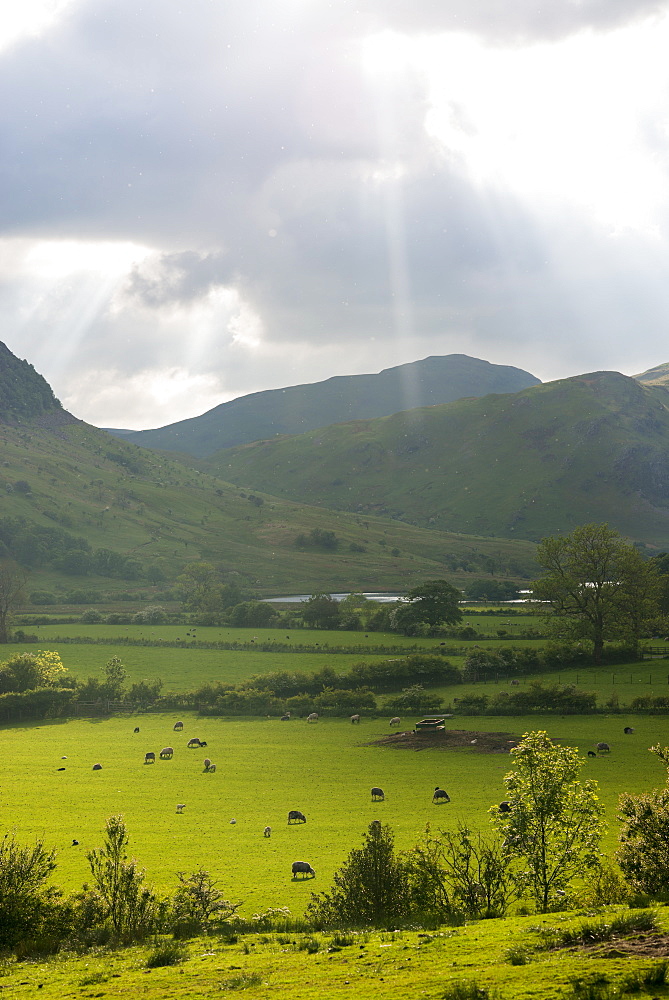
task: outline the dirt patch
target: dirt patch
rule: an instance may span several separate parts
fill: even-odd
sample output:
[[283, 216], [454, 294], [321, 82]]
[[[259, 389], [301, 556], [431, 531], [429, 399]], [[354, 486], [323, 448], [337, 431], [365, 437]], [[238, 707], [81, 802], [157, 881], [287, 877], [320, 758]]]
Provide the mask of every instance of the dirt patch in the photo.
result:
[[576, 949], [568, 949], [575, 951], [586, 952], [596, 957], [607, 958], [616, 958], [633, 956], [640, 957], [669, 957], [669, 934], [654, 934], [640, 934], [632, 938], [624, 939], [618, 939], [597, 945], [586, 945]]
[[497, 732], [481, 732], [444, 729], [439, 731], [427, 732], [396, 732], [362, 745], [418, 751], [428, 749], [446, 750], [459, 749], [468, 749], [474, 752], [485, 753], [508, 753], [510, 749], [518, 745], [519, 740], [514, 738], [511, 733]]

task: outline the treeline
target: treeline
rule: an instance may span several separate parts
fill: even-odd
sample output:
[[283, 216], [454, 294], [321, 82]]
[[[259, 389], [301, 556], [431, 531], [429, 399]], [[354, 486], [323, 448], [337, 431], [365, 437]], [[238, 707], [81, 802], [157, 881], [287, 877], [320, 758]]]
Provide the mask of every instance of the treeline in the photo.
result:
[[75, 536], [60, 528], [37, 525], [25, 518], [5, 516], [0, 519], [0, 556], [13, 558], [20, 565], [31, 569], [49, 567], [70, 575], [84, 576], [92, 574], [117, 579], [134, 580], [142, 577], [142, 565], [138, 560], [105, 548], [93, 549], [87, 539], [81, 536]]

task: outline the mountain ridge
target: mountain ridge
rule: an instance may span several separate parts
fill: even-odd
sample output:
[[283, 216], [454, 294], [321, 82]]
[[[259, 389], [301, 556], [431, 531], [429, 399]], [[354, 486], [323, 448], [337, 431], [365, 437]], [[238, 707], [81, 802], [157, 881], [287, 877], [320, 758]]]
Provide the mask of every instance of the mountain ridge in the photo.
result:
[[426, 405], [435, 405], [468, 396], [479, 396], [494, 392], [512, 392], [540, 382], [536, 377], [521, 369], [495, 364], [461, 354], [431, 356], [418, 361], [385, 369], [376, 374], [334, 376], [323, 381], [251, 393], [219, 405], [201, 415], [150, 430], [134, 431], [107, 428], [108, 432], [142, 446], [206, 458], [222, 448], [286, 434], [295, 434], [355, 419], [368, 419]]

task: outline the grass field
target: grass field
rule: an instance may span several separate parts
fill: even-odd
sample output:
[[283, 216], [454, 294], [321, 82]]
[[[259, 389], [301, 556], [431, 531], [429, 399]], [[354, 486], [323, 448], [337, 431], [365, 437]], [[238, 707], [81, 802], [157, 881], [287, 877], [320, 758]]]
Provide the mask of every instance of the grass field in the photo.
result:
[[[59, 999], [78, 996], [120, 998], [133, 994], [151, 1000], [186, 996], [191, 1000], [238, 993], [253, 1000], [270, 997], [312, 1000], [317, 997], [376, 1000], [380, 997], [413, 1000], [418, 997], [464, 1000], [491, 998], [502, 1000], [618, 1000], [622, 997], [663, 998], [669, 995], [663, 977], [662, 961], [652, 955], [630, 955], [608, 942], [592, 955], [577, 947], [552, 951], [538, 950], [537, 917], [521, 917], [504, 920], [489, 920], [427, 934], [415, 931], [313, 934], [295, 933], [254, 934], [230, 941], [213, 936], [188, 942], [182, 964], [148, 970], [146, 962], [153, 946], [54, 957], [48, 960], [6, 965], [0, 973], [7, 996]], [[586, 915], [553, 914], [542, 925], [560, 928], [583, 926]], [[657, 943], [656, 957], [669, 930], [669, 915], [663, 906], [656, 913], [658, 931], [651, 936]], [[574, 992], [574, 979], [594, 983], [590, 992]], [[481, 992], [454, 992], [457, 983], [475, 984]], [[510, 953], [526, 956], [524, 964], [511, 964]], [[623, 993], [612, 989], [626, 980], [631, 989]]]
[[[288, 906], [295, 915], [301, 913], [312, 889], [324, 888], [373, 818], [390, 822], [400, 848], [412, 847], [429, 821], [449, 828], [462, 818], [474, 827], [487, 827], [489, 807], [504, 798], [502, 779], [511, 762], [507, 755], [486, 755], [471, 751], [401, 751], [360, 745], [388, 732], [387, 720], [367, 721], [357, 727], [344, 720], [323, 719], [313, 726], [302, 720], [233, 719], [185, 717], [184, 733], [173, 733], [174, 715], [147, 714], [93, 721], [59, 721], [0, 729], [0, 800], [5, 827], [15, 828], [23, 840], [41, 836], [59, 851], [57, 882], [73, 889], [83, 884], [88, 874], [85, 851], [101, 843], [104, 822], [111, 813], [124, 813], [130, 831], [132, 852], [146, 868], [151, 882], [165, 892], [175, 885], [177, 871], [190, 871], [202, 865], [218, 876], [232, 899], [243, 900], [246, 915], [268, 906]], [[598, 779], [611, 827], [606, 846], [615, 846], [615, 805], [620, 791], [638, 791], [662, 784], [665, 771], [646, 749], [655, 742], [667, 743], [667, 721], [658, 717], [634, 718], [635, 735], [623, 736], [626, 717], [583, 717], [489, 718], [453, 720], [454, 728], [521, 734], [530, 728], [544, 730], [585, 752], [599, 739], [612, 745], [611, 755], [588, 759], [584, 774]], [[319, 877], [302, 883], [291, 881], [290, 866], [293, 860], [309, 860]], [[174, 759], [144, 765], [144, 753], [174, 745]], [[442, 785], [453, 799], [449, 805], [432, 806], [432, 789]], [[297, 808], [307, 815], [307, 824], [287, 826], [287, 812]], [[372, 804], [369, 789], [380, 784], [387, 796], [385, 803]], [[193, 734], [207, 741], [206, 751], [185, 749]], [[217, 764], [216, 774], [203, 773], [202, 760], [207, 755]], [[184, 815], [176, 815], [176, 803], [186, 803]], [[263, 838], [264, 826], [272, 826], [272, 837]], [[98, 761], [103, 770], [91, 770]]]

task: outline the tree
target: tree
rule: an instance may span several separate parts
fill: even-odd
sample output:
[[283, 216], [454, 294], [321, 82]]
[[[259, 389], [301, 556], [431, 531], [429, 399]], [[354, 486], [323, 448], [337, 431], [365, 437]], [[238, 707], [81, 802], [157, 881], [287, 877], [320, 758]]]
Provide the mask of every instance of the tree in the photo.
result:
[[316, 628], [331, 629], [337, 628], [339, 621], [339, 602], [328, 593], [316, 593], [302, 603], [302, 617], [305, 624]]
[[221, 606], [221, 585], [219, 576], [214, 566], [207, 562], [199, 561], [189, 563], [177, 580], [181, 588], [183, 603], [185, 609], [192, 612], [203, 613], [219, 610]]
[[105, 665], [105, 686], [106, 697], [113, 700], [120, 700], [123, 695], [123, 687], [127, 674], [126, 670], [119, 657], [113, 656]]
[[404, 600], [399, 602], [390, 614], [394, 629], [413, 635], [416, 627], [423, 624], [433, 627], [443, 624], [458, 624], [463, 616], [459, 606], [462, 596], [461, 592], [446, 581], [442, 579], [428, 581], [409, 590]]
[[7, 643], [9, 639], [9, 628], [13, 611], [25, 598], [25, 585], [28, 576], [12, 559], [2, 559], [0, 563], [0, 643]]
[[512, 749], [514, 768], [504, 777], [510, 809], [507, 813], [494, 809], [493, 818], [510, 857], [523, 863], [519, 878], [533, 896], [538, 910], [546, 913], [565, 893], [574, 878], [581, 876], [599, 861], [598, 847], [602, 833], [602, 807], [598, 800], [596, 781], [578, 782], [578, 776], [584, 763], [575, 748], [554, 745], [545, 731], [526, 733], [518, 746]]
[[142, 937], [151, 931], [156, 917], [157, 901], [152, 891], [145, 886], [145, 872], [139, 868], [135, 860], [128, 860], [127, 849], [129, 839], [122, 815], [114, 815], [107, 820], [105, 831], [106, 838], [104, 847], [88, 852], [86, 856], [89, 863], [95, 888], [104, 904], [105, 912], [117, 937], [123, 940], [134, 940]]
[[38, 650], [38, 653], [24, 653], [15, 655], [0, 665], [0, 691], [13, 691], [20, 692], [53, 685], [66, 670], [57, 652]]
[[217, 887], [217, 883], [208, 872], [201, 868], [187, 876], [184, 872], [177, 873], [180, 884], [174, 896], [174, 911], [177, 919], [195, 923], [206, 933], [214, 921], [222, 922], [232, 917], [242, 903], [232, 904]]
[[658, 613], [659, 588], [656, 569], [650, 561], [644, 561], [637, 549], [606, 524], [589, 524], [576, 528], [570, 535], [545, 538], [538, 547], [537, 560], [548, 572], [532, 584], [535, 598], [550, 603], [556, 619], [556, 630], [561, 639], [567, 637], [589, 640], [592, 644], [594, 661], [600, 663], [605, 639], [618, 638], [635, 644], [640, 637], [644, 622]]
[[[615, 856], [623, 873], [631, 885], [637, 890], [655, 895], [669, 893], [669, 779], [664, 788], [636, 795], [624, 793], [619, 800], [619, 817], [622, 822], [619, 838], [620, 846]], [[669, 768], [669, 748], [655, 746], [651, 748]]]
[[306, 915], [318, 924], [329, 925], [357, 926], [361, 925], [384, 926], [397, 923], [408, 915], [410, 907], [410, 868], [406, 862], [395, 855], [393, 835], [389, 827], [373, 820], [368, 829], [362, 848], [352, 850], [346, 862], [334, 875], [334, 886], [329, 893], [313, 894]]
[[14, 836], [6, 833], [0, 842], [0, 948], [12, 947], [20, 941], [35, 934], [42, 921], [45, 909], [53, 900], [53, 892], [45, 888], [45, 882], [56, 867], [54, 850], [48, 851], [41, 840], [37, 840], [32, 848], [19, 845]]

